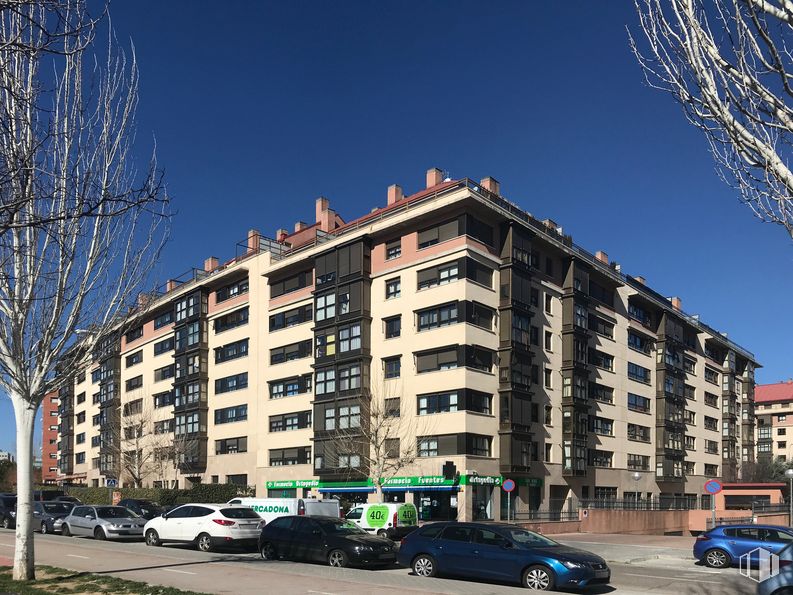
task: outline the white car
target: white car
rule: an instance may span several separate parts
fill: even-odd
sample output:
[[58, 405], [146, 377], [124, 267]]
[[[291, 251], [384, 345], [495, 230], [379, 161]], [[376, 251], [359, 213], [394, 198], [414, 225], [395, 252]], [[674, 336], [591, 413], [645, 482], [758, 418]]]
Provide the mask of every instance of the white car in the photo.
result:
[[208, 552], [219, 546], [256, 546], [261, 530], [262, 519], [249, 507], [211, 504], [185, 504], [147, 522], [143, 530], [146, 543], [150, 546], [157, 546], [169, 542], [195, 543], [200, 551]]

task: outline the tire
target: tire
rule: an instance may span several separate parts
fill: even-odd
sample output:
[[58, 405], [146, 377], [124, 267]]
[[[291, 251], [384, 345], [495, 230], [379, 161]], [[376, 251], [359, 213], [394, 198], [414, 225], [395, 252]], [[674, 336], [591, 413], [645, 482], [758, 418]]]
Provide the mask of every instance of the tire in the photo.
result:
[[11, 525], [10, 520], [8, 517], [4, 517], [2, 521], [2, 527], [5, 529], [11, 529]]
[[160, 542], [159, 536], [156, 530], [151, 529], [146, 532], [145, 538], [146, 546], [159, 547], [161, 544], [161, 540]]
[[328, 553], [328, 564], [329, 566], [342, 568], [348, 566], [349, 560], [347, 554], [343, 550], [335, 549]]
[[198, 549], [203, 552], [207, 553], [212, 551], [213, 547], [210, 535], [206, 533], [201, 533], [196, 539], [196, 544]]
[[784, 587], [780, 589], [773, 592], [772, 595], [793, 595], [793, 587]]
[[42, 522], [41, 525], [40, 531], [42, 535], [44, 535], [50, 533], [50, 531], [46, 522]]
[[412, 561], [412, 568], [415, 575], [423, 577], [433, 577], [437, 575], [437, 563], [433, 557], [427, 554], [420, 554]]
[[387, 537], [387, 531], [383, 529], [381, 529], [376, 532], [377, 536], [382, 537]]
[[533, 565], [526, 569], [523, 574], [522, 581], [522, 586], [535, 590], [548, 591], [553, 590], [555, 583], [555, 577], [553, 571], [547, 567], [542, 565]]
[[718, 569], [728, 567], [732, 561], [730, 556], [723, 550], [717, 548], [713, 548], [706, 551], [703, 556], [702, 560], [706, 566]]
[[93, 538], [96, 540], [101, 541], [108, 539], [103, 529], [99, 527], [95, 527], [93, 534]]
[[63, 524], [61, 534], [62, 532], [62, 536], [67, 537], [71, 537], [72, 535], [67, 524]]
[[260, 553], [263, 560], [269, 561], [277, 559], [277, 554], [275, 549], [270, 542], [266, 542], [262, 544], [260, 549]]

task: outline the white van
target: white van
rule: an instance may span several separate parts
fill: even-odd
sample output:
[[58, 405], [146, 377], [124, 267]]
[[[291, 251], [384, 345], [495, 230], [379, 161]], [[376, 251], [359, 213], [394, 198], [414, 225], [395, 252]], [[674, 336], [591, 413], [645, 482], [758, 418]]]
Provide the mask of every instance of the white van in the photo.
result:
[[228, 505], [238, 504], [252, 508], [267, 523], [276, 518], [289, 515], [326, 516], [340, 517], [340, 510], [339, 501], [334, 499], [292, 498], [264, 498], [240, 497], [229, 500]]
[[417, 509], [413, 503], [376, 503], [374, 504], [362, 504], [354, 506], [346, 515], [346, 519], [354, 522], [360, 527], [368, 532], [382, 536], [386, 536], [394, 540], [400, 539], [417, 528]]

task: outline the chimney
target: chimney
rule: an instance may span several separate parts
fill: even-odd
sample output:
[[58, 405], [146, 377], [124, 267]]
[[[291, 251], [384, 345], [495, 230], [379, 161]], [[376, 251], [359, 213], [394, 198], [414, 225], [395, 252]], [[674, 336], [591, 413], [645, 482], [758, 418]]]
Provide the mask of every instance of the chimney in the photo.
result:
[[315, 210], [315, 222], [320, 223], [322, 219], [322, 214], [329, 210], [330, 202], [327, 198], [320, 197], [316, 199]]
[[177, 280], [169, 279], [166, 283], [166, 292], [168, 292], [172, 291], [177, 288], [178, 284]]
[[299, 232], [307, 228], [307, 224], [306, 223], [302, 221], [298, 221], [297, 223], [296, 221], [294, 228], [294, 232]]
[[442, 183], [443, 179], [443, 173], [440, 169], [436, 168], [432, 168], [426, 171], [426, 188], [430, 188]]
[[681, 311], [682, 309], [682, 301], [679, 297], [675, 296], [670, 299], [673, 308], [677, 311]]
[[247, 236], [247, 252], [249, 253], [258, 251], [260, 243], [260, 232], [255, 229], [249, 229]]
[[139, 308], [145, 308], [151, 300], [151, 296], [149, 294], [145, 293], [140, 293], [137, 298], [137, 303]]
[[279, 228], [276, 232], [276, 239], [278, 242], [282, 242], [288, 237], [289, 233], [286, 229], [283, 228]]
[[488, 176], [480, 181], [480, 185], [487, 190], [495, 194], [500, 194], [500, 184], [495, 178]]
[[204, 272], [210, 272], [217, 268], [219, 264], [218, 258], [213, 256], [208, 258], [204, 262]]
[[638, 276], [634, 278], [634, 279], [641, 284], [644, 285], [646, 284], [646, 279], [642, 276]]
[[596, 252], [595, 256], [597, 260], [608, 265], [609, 261], [608, 254], [600, 250]]
[[401, 201], [404, 197], [403, 190], [398, 184], [393, 184], [388, 187], [387, 196], [387, 203], [389, 206], [397, 202]]

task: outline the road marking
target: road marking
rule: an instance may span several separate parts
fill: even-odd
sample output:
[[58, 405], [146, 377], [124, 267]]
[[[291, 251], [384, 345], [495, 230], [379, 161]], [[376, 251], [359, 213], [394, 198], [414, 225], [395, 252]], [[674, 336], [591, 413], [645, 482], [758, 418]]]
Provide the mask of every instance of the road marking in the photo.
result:
[[173, 569], [164, 568], [160, 570], [177, 573], [190, 575], [194, 575], [197, 573]]
[[627, 573], [623, 573], [627, 576], [632, 576], [648, 578], [654, 578], [667, 580], [673, 582], [682, 581], [703, 583], [712, 584], [724, 584], [718, 581], [710, 581], [698, 579], [677, 578], [666, 576], [661, 576]]
[[77, 555], [71, 554], [67, 554], [67, 557], [71, 557], [83, 559], [91, 559], [87, 556]]
[[334, 593], [317, 591], [311, 590], [309, 590], [305, 593], [308, 593], [320, 595], [335, 595]]

